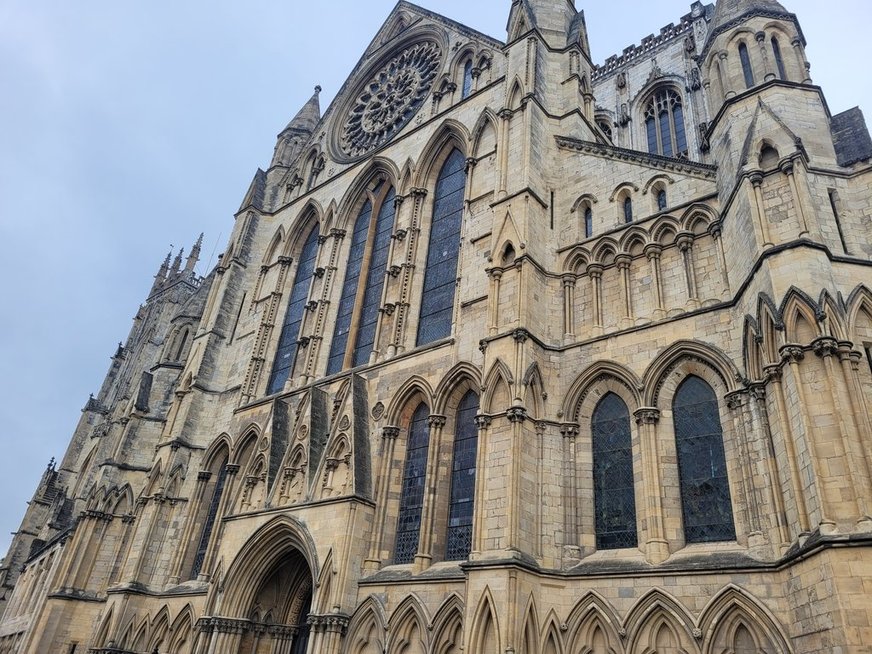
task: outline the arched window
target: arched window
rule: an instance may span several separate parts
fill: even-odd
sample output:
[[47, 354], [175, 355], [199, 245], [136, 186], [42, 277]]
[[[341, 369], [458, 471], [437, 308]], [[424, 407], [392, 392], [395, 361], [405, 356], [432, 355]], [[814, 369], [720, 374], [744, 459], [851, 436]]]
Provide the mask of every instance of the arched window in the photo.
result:
[[461, 100], [466, 98], [472, 93], [473, 79], [472, 71], [473, 67], [473, 64], [471, 59], [466, 61], [464, 67], [461, 94]]
[[468, 557], [471, 547], [478, 434], [478, 430], [474, 420], [479, 410], [479, 399], [477, 394], [470, 390], [464, 395], [459, 404], [456, 415], [448, 526], [446, 553], [446, 560], [463, 560]]
[[680, 384], [673, 401], [673, 413], [684, 526], [685, 542], [692, 543], [735, 540], [735, 534], [723, 442], [723, 435], [715, 393], [707, 383], [698, 377], [690, 376]]
[[592, 210], [590, 206], [586, 206], [584, 212], [584, 221], [585, 237], [588, 238], [592, 236], [593, 232], [593, 221]]
[[657, 191], [657, 205], [658, 211], [664, 211], [667, 207], [667, 197], [666, 190], [662, 188]]
[[212, 469], [217, 468], [217, 477], [215, 481], [197, 549], [194, 558], [191, 575], [191, 579], [196, 579], [202, 568], [216, 519], [225, 486], [227, 474], [227, 457], [225, 454]]
[[[395, 190], [386, 182], [379, 182], [363, 205], [354, 226], [344, 280], [326, 373], [332, 374], [346, 367], [366, 364], [374, 347], [376, 330], [395, 214]], [[353, 344], [349, 349], [349, 334], [355, 333]], [[364, 266], [367, 261], [368, 266], [364, 275]]]
[[681, 98], [675, 90], [670, 88], [662, 88], [655, 92], [646, 106], [645, 117], [646, 132], [649, 152], [671, 157], [687, 154], [687, 143]]
[[412, 562], [418, 549], [424, 493], [425, 476], [429, 445], [429, 428], [428, 424], [429, 410], [426, 404], [421, 403], [414, 412], [408, 431], [407, 448], [400, 498], [400, 505], [396, 533], [395, 563], [399, 564]]
[[626, 196], [623, 202], [623, 207], [624, 219], [625, 223], [631, 223], [633, 220], [633, 212], [632, 201], [630, 197]]
[[787, 76], [778, 40], [773, 35], [772, 40], [772, 49], [778, 73], [779, 79], [783, 80], [787, 80]]
[[607, 119], [598, 119], [596, 122], [598, 126], [608, 138], [609, 140], [613, 140], [613, 131], [611, 126]]
[[745, 43], [741, 42], [738, 47], [739, 54], [743, 72], [746, 88], [751, 88], [754, 84], [754, 78], [749, 55], [748, 49]]
[[434, 195], [433, 214], [430, 232], [416, 345], [426, 344], [450, 335], [451, 330], [460, 241], [460, 235], [466, 177], [464, 155], [457, 149], [453, 149], [447, 158], [440, 172]]
[[295, 278], [292, 288], [268, 387], [267, 394], [280, 392], [289, 378], [294, 366], [298, 345], [299, 335], [311, 281], [314, 271], [318, 248], [319, 227], [316, 225], [311, 231], [302, 248]]
[[616, 549], [638, 546], [637, 537], [632, 450], [629, 412], [621, 397], [609, 392], [596, 406], [591, 421], [596, 541], [597, 549]]
[[324, 166], [324, 161], [323, 157], [312, 158], [310, 170], [306, 186], [306, 190], [310, 190], [315, 186], [318, 177]]

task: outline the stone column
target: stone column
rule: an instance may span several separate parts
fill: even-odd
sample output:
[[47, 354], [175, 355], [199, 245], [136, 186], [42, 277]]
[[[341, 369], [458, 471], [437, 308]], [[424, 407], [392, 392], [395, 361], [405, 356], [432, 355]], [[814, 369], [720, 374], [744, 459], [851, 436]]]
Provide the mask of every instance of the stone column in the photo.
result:
[[810, 65], [805, 56], [804, 49], [801, 41], [798, 37], [791, 40], [791, 45], [793, 46], [799, 68], [800, 76], [803, 84], [811, 84], [812, 80], [809, 75]]
[[378, 472], [376, 496], [376, 509], [369, 553], [363, 564], [364, 573], [372, 573], [378, 570], [381, 565], [382, 533], [383, 535], [386, 519], [387, 507], [396, 441], [401, 429], [397, 426], [385, 426], [382, 430], [382, 454]]
[[718, 69], [724, 93], [724, 99], [730, 99], [736, 96], [736, 92], [732, 87], [732, 80], [729, 72], [728, 61], [728, 54], [726, 51], [722, 51], [717, 55], [718, 61]]
[[748, 531], [748, 541], [749, 547], [758, 548], [762, 545], [762, 532], [760, 512], [760, 501], [754, 483], [754, 475], [748, 443], [748, 431], [746, 427], [745, 403], [745, 390], [731, 393], [726, 396], [726, 403], [732, 413], [734, 436], [740, 460], [740, 479], [745, 507], [746, 520]]
[[592, 335], [600, 335], [603, 331], [603, 327], [601, 281], [603, 270], [603, 266], [599, 264], [588, 264], [587, 271], [591, 284], [591, 291], [593, 315]]
[[688, 307], [692, 309], [699, 307], [699, 303], [693, 254], [693, 244], [694, 238], [692, 233], [686, 232], [680, 232], [677, 236], [676, 241], [683, 258], [688, 299]]
[[759, 171], [755, 171], [750, 175], [749, 180], [752, 186], [752, 197], [749, 198], [753, 215], [756, 223], [759, 228], [762, 245], [763, 248], [771, 247], [774, 243], [770, 235], [768, 219], [765, 213], [762, 192], [763, 173]]
[[501, 278], [503, 273], [501, 269], [491, 269], [490, 273], [491, 285], [491, 298], [489, 304], [490, 323], [489, 332], [492, 335], [498, 334], [499, 328], [499, 313], [500, 291]]
[[506, 108], [499, 111], [501, 139], [500, 137], [500, 147], [498, 148], [499, 164], [497, 199], [501, 200], [505, 198], [507, 194], [507, 183], [508, 177], [510, 129], [513, 110]]
[[214, 550], [214, 544], [220, 539], [216, 536], [220, 533], [221, 521], [227, 509], [227, 505], [233, 495], [234, 488], [232, 483], [233, 479], [239, 471], [240, 467], [238, 464], [226, 464], [226, 473], [227, 477], [220, 501], [216, 512], [214, 524], [210, 538], [198, 578], [201, 581], [209, 581], [211, 576], [209, 569]]
[[758, 31], [755, 35], [755, 38], [759, 46], [763, 64], [765, 82], [775, 79], [776, 75], [771, 65], [768, 50], [766, 34], [762, 31]]
[[434, 517], [436, 509], [436, 496], [439, 485], [439, 467], [441, 459], [442, 433], [447, 420], [446, 416], [432, 414], [428, 417], [429, 433], [429, 439], [428, 456], [425, 477], [425, 489], [422, 509], [421, 530], [419, 541], [418, 551], [415, 556], [415, 569], [420, 571], [428, 567], [432, 559], [432, 548]]
[[800, 224], [800, 231], [799, 236], [808, 235], [809, 231], [808, 224], [806, 219], [805, 212], [798, 189], [796, 179], [794, 175], [794, 163], [791, 159], [781, 162], [780, 168], [781, 172], [787, 176], [793, 202]]
[[564, 568], [570, 567], [580, 560], [579, 531], [577, 476], [576, 443], [580, 425], [573, 423], [562, 424], [560, 428], [563, 439], [563, 480], [564, 535], [563, 554], [563, 564]]
[[653, 319], [656, 320], [663, 318], [666, 313], [663, 303], [663, 294], [661, 274], [660, 259], [663, 249], [661, 245], [654, 243], [649, 243], [644, 247], [644, 252], [649, 262], [655, 296]]
[[564, 342], [570, 342], [575, 339], [574, 329], [575, 319], [574, 312], [576, 279], [574, 275], [565, 274], [562, 278], [563, 298], [564, 312], [563, 310], [564, 326]]
[[751, 387], [751, 396], [753, 400], [750, 405], [753, 432], [761, 434], [765, 442], [766, 469], [769, 477], [767, 487], [769, 491], [769, 499], [775, 511], [775, 525], [778, 531], [778, 541], [781, 545], [781, 554], [788, 548], [790, 538], [786, 523], [783, 486], [777, 463], [776, 455], [768, 415], [766, 385], [758, 382]]
[[632, 326], [634, 322], [632, 298], [632, 290], [630, 282], [630, 268], [632, 261], [632, 257], [628, 254], [619, 254], [616, 258], [616, 264], [621, 276], [622, 284], [622, 290], [624, 302], [624, 316], [622, 321], [626, 327]]
[[527, 413], [525, 407], [515, 406], [508, 409], [506, 416], [511, 425], [512, 439], [510, 467], [510, 475], [507, 486], [508, 500], [508, 525], [506, 548], [518, 552], [520, 548], [520, 513], [519, 508], [521, 484], [521, 459], [520, 454], [523, 431], [523, 424], [527, 418]]
[[666, 538], [662, 498], [662, 482], [658, 428], [660, 416], [660, 410], [654, 407], [643, 407], [636, 410], [634, 414], [640, 433], [643, 485], [644, 495], [647, 501], [645, 506], [646, 524], [644, 550], [647, 561], [656, 564], [665, 561], [669, 556], [669, 546]]
[[[484, 548], [482, 535], [483, 521], [485, 515], [486, 481], [486, 474], [476, 474], [474, 494], [474, 506], [472, 543], [470, 559], [476, 558]], [[488, 431], [492, 421], [491, 416], [480, 414], [475, 417], [475, 422], [478, 429], [477, 450], [476, 458], [477, 470], [483, 471], [487, 469]]]
[[851, 342], [844, 341], [839, 343], [839, 349], [838, 353], [852, 413], [858, 429], [860, 448], [859, 454], [862, 458], [862, 465], [868, 481], [872, 481], [872, 453], [869, 448], [872, 444], [872, 425], [863, 390], [858, 373], [858, 369], [863, 356], [860, 352], [853, 351]]
[[722, 298], [728, 299], [730, 295], [730, 291], [729, 276], [728, 272], [722, 235], [722, 222], [719, 220], [712, 223], [709, 228], [709, 232], [715, 242], [718, 251], [720, 268], [721, 268], [723, 285], [722, 294]]

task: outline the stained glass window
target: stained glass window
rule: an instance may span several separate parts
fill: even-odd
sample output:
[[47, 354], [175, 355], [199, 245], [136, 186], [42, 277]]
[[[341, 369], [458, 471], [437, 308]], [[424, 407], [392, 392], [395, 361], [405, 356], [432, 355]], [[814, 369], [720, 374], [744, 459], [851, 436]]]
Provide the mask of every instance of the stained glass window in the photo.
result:
[[196, 553], [192, 570], [191, 578], [196, 579], [202, 568], [206, 554], [224, 489], [227, 475], [226, 458], [220, 465], [218, 475], [208, 509], [205, 521]]
[[632, 201], [630, 197], [625, 197], [623, 204], [624, 217], [625, 223], [631, 223], [633, 220], [633, 212]]
[[460, 401], [456, 415], [447, 539], [446, 560], [463, 560], [468, 557], [471, 547], [478, 434], [478, 430], [474, 420], [479, 410], [479, 398], [475, 392], [469, 390]]
[[740, 43], [738, 47], [739, 54], [743, 72], [744, 80], [747, 88], [754, 86], [754, 78], [749, 55], [748, 49], [745, 43]]
[[407, 449], [401, 491], [399, 515], [397, 523], [395, 563], [399, 564], [412, 562], [418, 549], [424, 493], [425, 476], [429, 445], [429, 428], [428, 424], [429, 410], [426, 404], [421, 403], [414, 412], [408, 431]]
[[787, 80], [787, 77], [783, 60], [778, 40], [774, 36], [772, 39], [772, 45], [773, 53], [776, 65], [778, 71], [779, 79], [783, 80]]
[[597, 549], [617, 549], [637, 546], [636, 516], [635, 505], [633, 466], [629, 412], [623, 400], [614, 393], [608, 393], [596, 406], [591, 421], [596, 541]]
[[662, 211], [666, 209], [667, 205], [667, 195], [665, 189], [659, 189], [657, 193], [657, 201], [658, 211]]
[[267, 391], [268, 394], [280, 392], [289, 378], [294, 366], [298, 345], [299, 334], [311, 281], [314, 271], [318, 248], [319, 227], [316, 225], [311, 231], [302, 248], [295, 278], [292, 288]]
[[645, 115], [645, 123], [648, 149], [650, 153], [677, 157], [686, 156], [688, 151], [681, 98], [676, 91], [670, 88], [662, 88], [655, 92], [646, 106]]
[[449, 336], [451, 332], [458, 259], [466, 177], [464, 155], [455, 148], [449, 155], [440, 172], [434, 195], [433, 215], [430, 233], [417, 337], [417, 344], [422, 345]]
[[592, 215], [592, 210], [589, 206], [585, 208], [584, 215], [585, 237], [591, 237], [593, 232]]
[[715, 393], [707, 383], [698, 377], [690, 375], [678, 388], [673, 403], [673, 411], [685, 537], [687, 543], [709, 542], [735, 540], [735, 534], [723, 442], [723, 435]]
[[467, 60], [464, 66], [461, 99], [465, 99], [471, 94], [473, 81], [472, 70], [473, 67], [472, 60]]
[[[353, 229], [344, 283], [342, 289], [327, 368], [327, 375], [342, 370], [347, 351], [350, 331], [354, 324], [354, 313], [357, 295], [363, 281], [363, 300], [360, 307], [351, 365], [360, 365], [367, 362], [374, 345], [376, 326], [389, 253], [390, 239], [393, 229], [395, 213], [395, 190], [390, 186], [386, 192], [380, 183], [372, 192], [376, 206], [368, 199], [364, 202]], [[364, 264], [368, 259], [369, 263], [367, 271], [363, 271]]]

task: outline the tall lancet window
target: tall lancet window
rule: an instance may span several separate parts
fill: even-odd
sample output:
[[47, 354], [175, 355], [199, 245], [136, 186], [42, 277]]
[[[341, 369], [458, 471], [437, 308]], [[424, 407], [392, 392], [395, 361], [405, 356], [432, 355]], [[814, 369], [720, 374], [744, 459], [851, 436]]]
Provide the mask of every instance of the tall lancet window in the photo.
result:
[[584, 225], [585, 237], [588, 238], [593, 235], [593, 221], [592, 210], [590, 206], [587, 206], [584, 211]]
[[747, 46], [744, 42], [741, 42], [738, 47], [739, 54], [746, 88], [751, 88], [754, 84], [754, 78], [749, 53]]
[[429, 445], [429, 428], [428, 424], [429, 410], [427, 404], [421, 403], [414, 412], [409, 426], [404, 471], [401, 489], [400, 504], [396, 533], [395, 563], [399, 564], [412, 562], [418, 549], [424, 493], [424, 487]]
[[[346, 367], [361, 365], [367, 363], [374, 347], [376, 330], [395, 216], [395, 190], [385, 182], [379, 182], [361, 208], [354, 226], [344, 282], [328, 362], [327, 373], [332, 374]], [[353, 333], [354, 339], [349, 347], [350, 337]]]
[[438, 178], [434, 198], [432, 222], [430, 232], [422, 298], [417, 337], [417, 344], [422, 345], [449, 336], [451, 331], [460, 241], [460, 237], [466, 179], [465, 158], [458, 149], [453, 149], [444, 163]]
[[596, 406], [591, 421], [596, 541], [597, 549], [617, 549], [637, 546], [636, 514], [629, 411], [621, 398], [613, 393], [608, 393]]
[[670, 157], [687, 155], [688, 150], [681, 98], [673, 88], [661, 88], [655, 92], [646, 105], [645, 116], [646, 133], [649, 152]]
[[772, 37], [772, 45], [773, 53], [778, 73], [779, 79], [783, 80], [787, 80], [787, 76], [781, 51], [777, 38]]
[[191, 576], [195, 580], [201, 571], [214, 527], [226, 482], [227, 470], [227, 456], [218, 459], [217, 465], [213, 465], [213, 469], [217, 469], [217, 476], [209, 503], [198, 546], [195, 553]]
[[293, 370], [297, 352], [301, 326], [310, 286], [314, 271], [318, 248], [319, 227], [316, 225], [311, 231], [302, 248], [296, 274], [292, 288], [269, 383], [267, 393], [272, 394], [281, 391]]
[[456, 415], [452, 470], [446, 553], [446, 560], [462, 560], [468, 557], [471, 547], [478, 434], [478, 430], [474, 420], [479, 410], [479, 397], [474, 391], [468, 391], [460, 401]]
[[473, 66], [471, 59], [466, 61], [464, 66], [461, 95], [461, 99], [465, 99], [471, 94], [472, 90], [473, 80], [472, 70]]
[[690, 376], [679, 386], [673, 401], [673, 418], [674, 422], [685, 537], [687, 543], [735, 540], [735, 533], [723, 442], [723, 436], [716, 396], [711, 387], [699, 377]]

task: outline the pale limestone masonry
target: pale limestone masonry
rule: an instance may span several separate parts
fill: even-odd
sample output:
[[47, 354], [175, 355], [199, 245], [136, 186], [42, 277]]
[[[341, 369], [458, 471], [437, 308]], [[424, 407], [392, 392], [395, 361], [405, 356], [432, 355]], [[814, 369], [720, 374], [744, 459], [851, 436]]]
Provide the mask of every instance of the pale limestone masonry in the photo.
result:
[[[799, 21], [775, 0], [719, 0], [715, 6], [694, 2], [686, 15], [598, 66], [589, 57], [587, 25], [570, 0], [514, 0], [504, 43], [401, 0], [323, 116], [317, 92], [279, 135], [270, 168], [256, 172], [219, 265], [203, 280], [192, 273], [200, 250], [165, 261], [99, 392], [89, 400], [63, 460], [47, 468], [1, 569], [0, 653], [210, 654], [815, 653], [872, 652], [872, 143], [858, 109], [832, 117], [821, 89], [811, 81]], [[710, 400], [684, 404], [691, 381]], [[624, 407], [603, 422], [605, 405]]]

